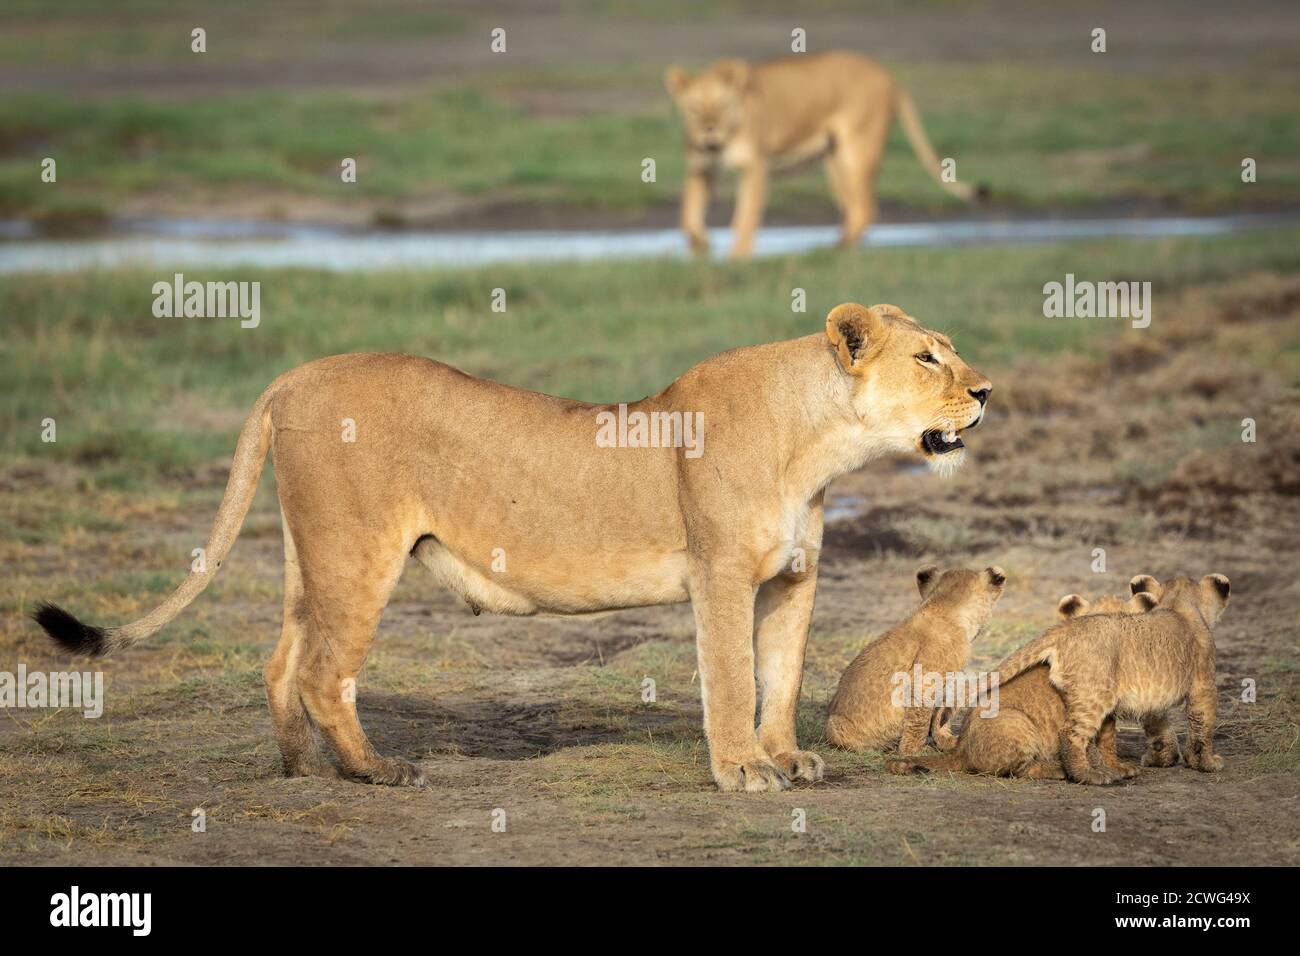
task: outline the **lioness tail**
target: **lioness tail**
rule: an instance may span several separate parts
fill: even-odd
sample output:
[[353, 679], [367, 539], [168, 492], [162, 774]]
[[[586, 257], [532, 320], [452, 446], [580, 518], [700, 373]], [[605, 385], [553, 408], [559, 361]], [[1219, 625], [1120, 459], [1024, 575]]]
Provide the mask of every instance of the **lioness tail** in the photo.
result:
[[967, 183], [945, 181], [941, 174], [940, 161], [927, 137], [918, 111], [910, 96], [905, 90], [899, 89], [897, 93], [896, 107], [899, 120], [919, 162], [935, 179], [944, 190], [955, 196], [968, 202], [983, 196], [988, 191], [982, 187], [978, 190]]
[[235, 541], [254, 496], [271, 439], [269, 404], [275, 384], [263, 393], [245, 421], [238, 440], [226, 490], [216, 516], [201, 563], [196, 562], [186, 579], [163, 603], [140, 619], [118, 627], [101, 627], [85, 624], [64, 609], [47, 602], [39, 604], [31, 616], [59, 645], [70, 652], [94, 655], [106, 654], [152, 635], [181, 612], [209, 583]]

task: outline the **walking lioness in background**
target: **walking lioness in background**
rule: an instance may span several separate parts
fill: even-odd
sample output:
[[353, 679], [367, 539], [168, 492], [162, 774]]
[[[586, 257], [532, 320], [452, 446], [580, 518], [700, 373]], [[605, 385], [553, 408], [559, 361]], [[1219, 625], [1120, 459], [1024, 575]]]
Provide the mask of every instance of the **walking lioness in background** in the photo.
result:
[[383, 612], [410, 555], [473, 608], [506, 614], [575, 613], [691, 601], [695, 615], [705, 728], [714, 780], [724, 790], [771, 791], [822, 778], [823, 759], [798, 747], [795, 720], [822, 540], [824, 490], [832, 480], [882, 455], [920, 453], [940, 472], [957, 466], [964, 453], [961, 433], [982, 421], [991, 384], [958, 355], [946, 335], [925, 329], [895, 306], [844, 303], [831, 310], [822, 329], [800, 338], [728, 351], [693, 366], [657, 395], [619, 406], [595, 405], [522, 390], [474, 377], [430, 359], [402, 354], [352, 354], [319, 359], [282, 374], [257, 399], [240, 432], [228, 485], [207, 544], [206, 558], [160, 606], [127, 625], [97, 628], [48, 603], [35, 610], [36, 621], [66, 649], [93, 654], [124, 648], [156, 633], [204, 590], [227, 556], [253, 499], [266, 456], [272, 453], [285, 530], [284, 631], [265, 672], [270, 712], [288, 775], [328, 773], [312, 728], [320, 731], [350, 778], [381, 784], [418, 784], [424, 778], [416, 765], [377, 753], [358, 722], [355, 687]]
[[855, 247], [875, 219], [875, 181], [891, 125], [897, 116], [920, 163], [948, 193], [969, 202], [978, 192], [967, 184], [946, 180], [911, 98], [881, 65], [851, 52], [827, 52], [751, 64], [737, 58], [719, 61], [696, 76], [677, 66], [668, 68], [664, 80], [684, 119], [686, 138], [686, 177], [680, 219], [694, 253], [707, 253], [706, 210], [719, 163], [739, 172], [740, 181], [733, 223], [732, 257], [748, 257], [765, 209], [769, 171], [825, 156], [832, 195], [844, 218], [840, 244]]

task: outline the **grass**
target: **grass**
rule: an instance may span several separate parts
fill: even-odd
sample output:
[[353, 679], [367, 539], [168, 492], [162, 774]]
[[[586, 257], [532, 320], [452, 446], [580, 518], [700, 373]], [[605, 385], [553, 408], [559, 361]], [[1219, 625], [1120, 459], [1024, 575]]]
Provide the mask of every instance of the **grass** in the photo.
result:
[[[343, 90], [210, 95], [183, 102], [129, 97], [94, 101], [58, 94], [15, 94], [0, 101], [0, 216], [32, 218], [57, 226], [101, 219], [134, 202], [219, 216], [239, 200], [260, 196], [268, 215], [288, 213], [304, 202], [357, 211], [385, 224], [402, 223], [412, 202], [501, 202], [607, 210], [630, 217], [677, 202], [683, 176], [682, 130], [658, 78], [662, 65], [633, 64], [618, 70], [579, 64], [494, 74], [468, 85], [438, 85], [381, 97], [356, 95]], [[1300, 200], [1300, 126], [1293, 122], [1294, 78], [1279, 73], [1175, 74], [1134, 83], [1131, 77], [1003, 63], [953, 65], [910, 63], [899, 68], [900, 79], [913, 91], [939, 155], [956, 158], [960, 179], [988, 184], [1000, 204], [1042, 208], [1134, 198], [1205, 209]], [[895, 129], [877, 190], [882, 201], [941, 211], [958, 207], [924, 173]], [[834, 215], [821, 169], [814, 167], [775, 180], [772, 211], [805, 218]], [[552, 115], [525, 105], [529, 95], [570, 92], [580, 101], [593, 90], [619, 95], [625, 106], [590, 105]], [[1240, 162], [1247, 154], [1259, 162], [1259, 182], [1241, 183]], [[342, 183], [339, 164], [346, 156], [358, 160], [358, 182]], [[39, 172], [45, 156], [58, 161], [58, 182], [42, 183]], [[641, 162], [647, 156], [656, 160], [657, 182], [641, 182]]]
[[[1103, 320], [1052, 321], [1042, 318], [1042, 283], [1064, 274], [1152, 280], [1156, 304], [1151, 336], [1176, 330], [1176, 317], [1159, 311], [1171, 289], [1255, 270], [1293, 271], [1300, 263], [1300, 230], [1289, 229], [1218, 240], [1105, 241], [1020, 247], [879, 250], [855, 255], [833, 252], [729, 266], [662, 260], [626, 263], [490, 267], [471, 271], [340, 274], [299, 271], [253, 271], [236, 277], [262, 282], [262, 322], [257, 329], [241, 329], [234, 319], [157, 319], [151, 312], [153, 274], [132, 271], [0, 278], [0, 313], [6, 317], [6, 335], [0, 346], [0, 445], [15, 481], [44, 485], [51, 481], [87, 500], [143, 487], [210, 488], [222, 482], [199, 470], [227, 457], [245, 410], [273, 377], [303, 361], [338, 352], [373, 350], [426, 354], [509, 384], [594, 401], [630, 400], [657, 391], [697, 361], [728, 348], [816, 332], [829, 309], [843, 300], [894, 301], [928, 324], [951, 333], [976, 367], [1111, 342], [1122, 330]], [[70, 512], [52, 506], [0, 518], [10, 536], [33, 542], [66, 533]], [[790, 312], [790, 289], [807, 289], [808, 313]], [[507, 289], [508, 313], [489, 310], [490, 289]], [[43, 443], [41, 421], [55, 419], [57, 442]], [[122, 503], [97, 520], [114, 523]]]

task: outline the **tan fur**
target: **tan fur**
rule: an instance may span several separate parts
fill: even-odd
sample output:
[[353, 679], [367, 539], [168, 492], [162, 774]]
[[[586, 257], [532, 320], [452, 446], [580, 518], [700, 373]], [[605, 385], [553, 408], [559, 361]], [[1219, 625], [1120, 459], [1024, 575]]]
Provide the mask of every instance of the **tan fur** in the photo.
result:
[[[1059, 739], [1066, 722], [1066, 706], [1059, 691], [1050, 683], [1048, 666], [1040, 664], [999, 685], [996, 713], [983, 717], [978, 709], [968, 711], [963, 729], [949, 748], [936, 743], [939, 749], [951, 751], [943, 756], [892, 760], [886, 763], [887, 771], [897, 773], [946, 769], [957, 772], [1050, 779], [1066, 779], [1059, 755]], [[1058, 615], [1063, 619], [1093, 614], [1137, 614], [1154, 608], [1156, 596], [1142, 592], [1127, 599], [1106, 595], [1090, 603], [1077, 595], [1067, 595], [1058, 603]], [[1090, 754], [1090, 761], [1102, 760], [1116, 776], [1135, 776], [1137, 767], [1119, 760], [1115, 747], [1115, 723], [1113, 715], [1107, 719]]]
[[969, 660], [970, 645], [987, 622], [1004, 587], [1005, 574], [996, 566], [983, 571], [951, 570], [940, 573], [935, 567], [926, 567], [916, 576], [923, 603], [907, 620], [866, 645], [843, 673], [831, 705], [826, 730], [827, 739], [834, 745], [856, 751], [897, 747], [901, 754], [914, 754], [925, 746], [941, 708], [903, 705], [896, 690], [901, 676], [910, 678], [918, 668], [922, 673], [946, 675], [964, 670]]
[[1069, 779], [1085, 784], [1105, 784], [1117, 778], [1113, 772], [1088, 760], [1088, 747], [1110, 715], [1141, 720], [1162, 716], [1175, 706], [1185, 705], [1189, 727], [1185, 758], [1189, 766], [1209, 773], [1220, 770], [1224, 762], [1212, 751], [1216, 716], [1215, 655], [1212, 628], [1229, 601], [1230, 584], [1226, 576], [1214, 574], [1195, 582], [1183, 576], [1162, 584], [1158, 608], [1141, 615], [1101, 615], [1072, 619], [1055, 627], [1008, 657], [998, 669], [1001, 681], [1008, 682], [1039, 663], [1048, 664], [1050, 683], [1062, 692], [1067, 713], [1060, 739], [1060, 758]]
[[[821, 777], [822, 759], [797, 747], [795, 717], [822, 538], [824, 489], [832, 479], [880, 455], [920, 451], [941, 471], [961, 461], [962, 449], [933, 453], [922, 439], [933, 428], [964, 429], [980, 422], [989, 383], [958, 356], [945, 336], [922, 328], [895, 306], [845, 303], [828, 314], [824, 333], [722, 353], [690, 369], [661, 393], [631, 404], [628, 411], [704, 414], [703, 454], [690, 458], [682, 448], [597, 447], [598, 414], [618, 410], [538, 394], [475, 378], [429, 359], [393, 354], [349, 354], [311, 362], [282, 375], [259, 398], [242, 432], [230, 481], [208, 544], [206, 571], [196, 571], [157, 611], [126, 627], [93, 630], [54, 608], [44, 618], [69, 646], [89, 634], [105, 650], [149, 636], [178, 613], [209, 582], [239, 531], [269, 447], [273, 455], [285, 529], [286, 576], [284, 634], [265, 672], [271, 712], [287, 773], [327, 772], [310, 732], [314, 722], [352, 778], [381, 783], [418, 783], [421, 773], [407, 762], [379, 757], [360, 728], [353, 691], [385, 605], [410, 554], [476, 609], [512, 614], [575, 613], [691, 600], [694, 607], [705, 724], [714, 779], [725, 790], [767, 790]], [[355, 422], [355, 442], [342, 441], [344, 419]]]
[[733, 224], [733, 257], [748, 257], [765, 208], [769, 171], [824, 156], [832, 194], [844, 217], [840, 243], [855, 247], [875, 218], [875, 181], [892, 122], [897, 115], [920, 163], [947, 192], [969, 201], [975, 194], [969, 185], [942, 180], [939, 160], [928, 140], [912, 100], [883, 67], [864, 57], [850, 52], [826, 52], [751, 64], [738, 60], [722, 60], [695, 76], [679, 67], [669, 67], [664, 79], [682, 114], [686, 129], [687, 173], [682, 202], [682, 226], [695, 253], [705, 253], [709, 247], [704, 218], [719, 164], [739, 172], [740, 182]]

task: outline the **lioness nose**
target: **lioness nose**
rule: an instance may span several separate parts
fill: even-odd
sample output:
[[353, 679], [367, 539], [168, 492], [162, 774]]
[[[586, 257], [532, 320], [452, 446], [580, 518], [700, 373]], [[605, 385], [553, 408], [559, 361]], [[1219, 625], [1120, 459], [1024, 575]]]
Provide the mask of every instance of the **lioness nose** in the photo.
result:
[[970, 389], [969, 394], [979, 401], [980, 405], [983, 406], [986, 402], [992, 387], [984, 387], [979, 389]]

